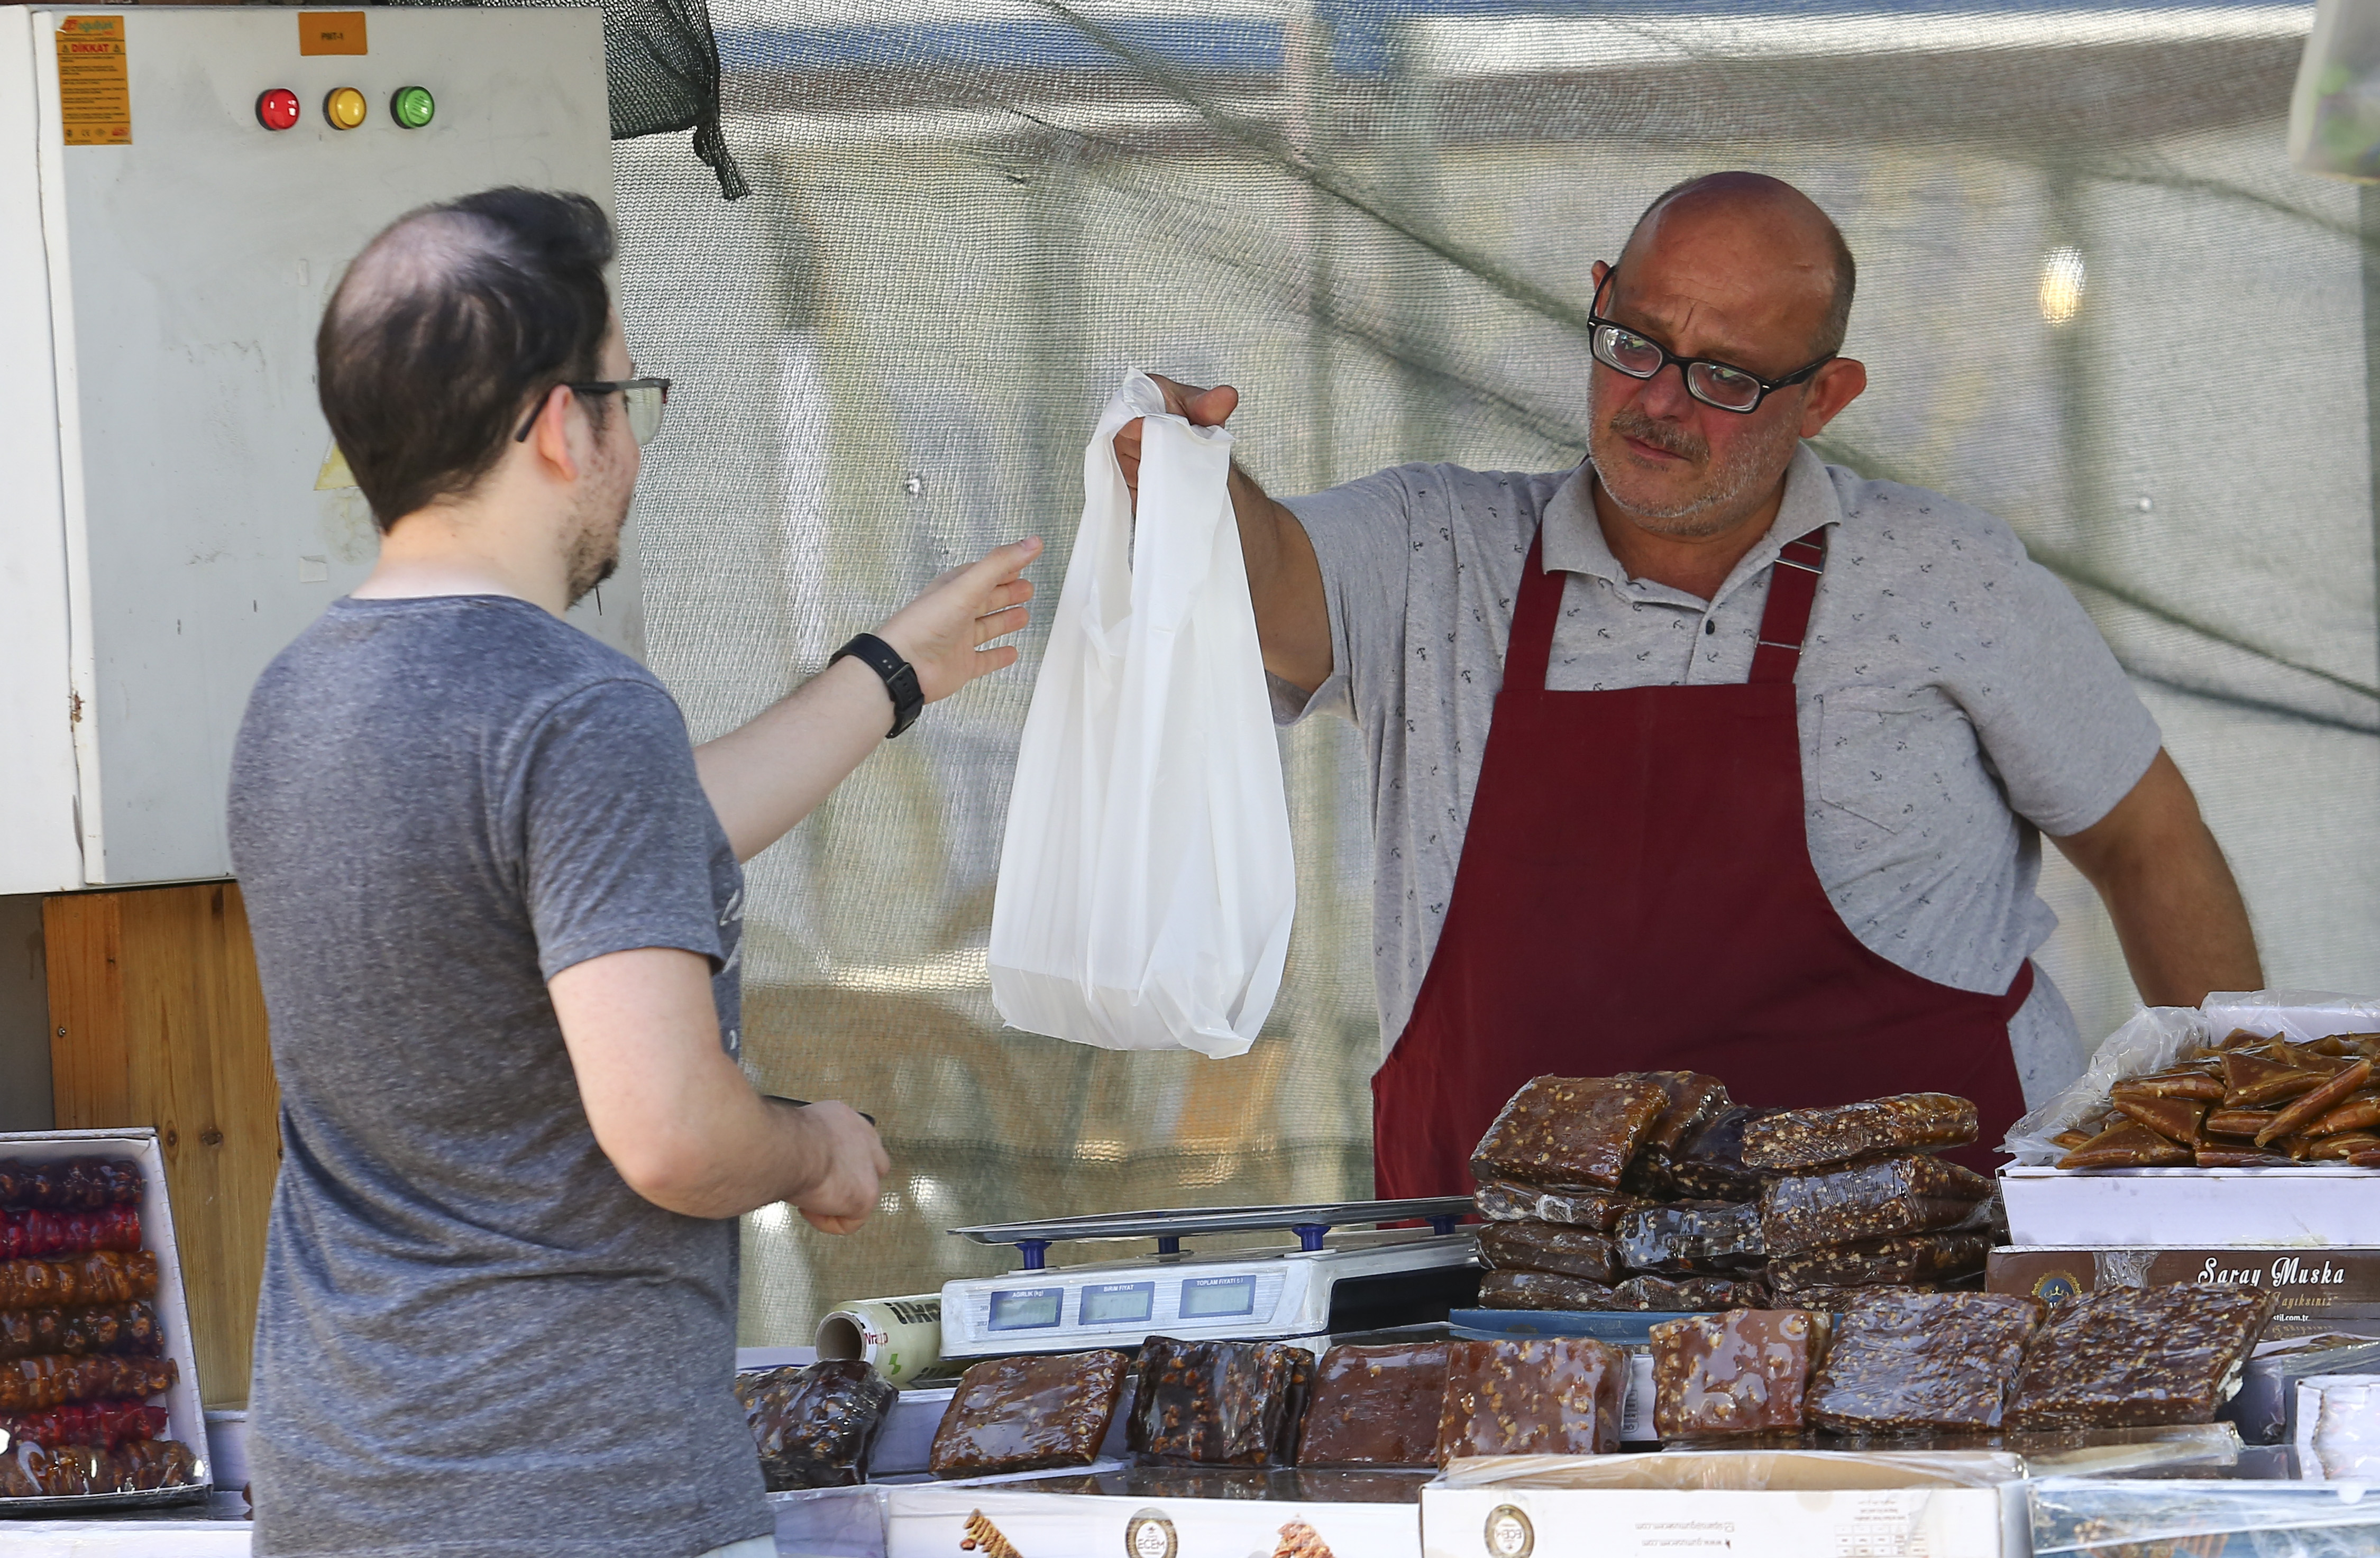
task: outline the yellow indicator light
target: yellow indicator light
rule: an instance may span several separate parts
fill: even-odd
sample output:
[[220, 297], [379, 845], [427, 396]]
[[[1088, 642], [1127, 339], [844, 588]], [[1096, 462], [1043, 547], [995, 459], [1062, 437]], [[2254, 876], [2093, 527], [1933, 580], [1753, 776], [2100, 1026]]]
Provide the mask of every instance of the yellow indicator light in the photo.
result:
[[363, 92], [352, 87], [342, 87], [333, 91], [326, 99], [324, 108], [325, 117], [334, 127], [344, 130], [356, 128], [364, 122], [368, 112], [368, 103]]

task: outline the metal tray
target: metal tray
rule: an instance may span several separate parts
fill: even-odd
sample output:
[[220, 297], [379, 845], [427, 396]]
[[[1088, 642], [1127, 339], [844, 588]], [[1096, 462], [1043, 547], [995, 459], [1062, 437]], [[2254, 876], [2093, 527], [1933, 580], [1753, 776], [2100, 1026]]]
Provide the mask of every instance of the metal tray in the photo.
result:
[[[143, 1491], [0, 1499], [0, 1519], [76, 1516], [82, 1515], [170, 1507], [207, 1503], [213, 1492], [210, 1483], [204, 1482]], [[202, 1477], [206, 1468], [202, 1460], [199, 1467]]]

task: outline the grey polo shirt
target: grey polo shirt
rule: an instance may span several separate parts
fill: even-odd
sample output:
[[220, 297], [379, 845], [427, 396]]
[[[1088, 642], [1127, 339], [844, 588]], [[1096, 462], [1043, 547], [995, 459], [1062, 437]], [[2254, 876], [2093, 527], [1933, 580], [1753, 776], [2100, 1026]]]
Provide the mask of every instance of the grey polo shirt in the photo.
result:
[[[1709, 602], [1624, 573], [1594, 517], [1585, 469], [1543, 475], [1475, 471], [1444, 465], [1399, 467], [1286, 504], [1306, 529], [1321, 565], [1331, 627], [1334, 674], [1310, 696], [1274, 677], [1275, 718], [1286, 724], [1321, 709], [1348, 717], [1362, 732], [1371, 767], [1375, 855], [1375, 970], [1385, 1048], [1405, 1029], [1444, 921], [1487, 740], [1525, 554], [1542, 524], [1545, 568], [1568, 573], [1547, 677], [1553, 691], [1746, 681], [1777, 554], [1786, 542], [1829, 525], [1829, 554], [1797, 677], [1807, 845], [1819, 880], [1848, 928], [1880, 955], [1928, 979], [1964, 990], [2003, 992], [2057, 922], [2036, 893], [2042, 833], [2069, 835], [2102, 819], [2142, 776], [2161, 745], [2159, 730], [2078, 603], [1997, 517], [1939, 495], [1828, 466], [1804, 445], [1793, 458], [1779, 518]], [[2070, 1010], [2045, 975], [2010, 1028], [2026, 1098], [2038, 1102], [2079, 1075], [2085, 1055]]]

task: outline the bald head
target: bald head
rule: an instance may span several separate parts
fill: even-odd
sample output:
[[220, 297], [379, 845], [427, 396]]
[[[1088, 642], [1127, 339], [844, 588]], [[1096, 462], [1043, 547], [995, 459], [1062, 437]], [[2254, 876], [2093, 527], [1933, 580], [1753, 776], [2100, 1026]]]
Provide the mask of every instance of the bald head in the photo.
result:
[[[327, 307], [317, 338], [319, 393], [327, 421], [381, 528], [436, 501], [467, 493], [500, 459], [522, 409], [556, 383], [596, 380], [612, 314], [603, 270], [615, 250], [611, 224], [600, 207], [582, 195], [503, 188], [407, 214], [377, 236], [351, 263]], [[603, 401], [589, 400], [589, 416], [601, 415]]]
[[1647, 207], [1633, 230], [1619, 264], [1623, 274], [1641, 274], [1676, 253], [1692, 252], [1706, 262], [1727, 262], [1783, 293], [1796, 318], [1807, 316], [1808, 356], [1818, 357], [1840, 351], [1846, 335], [1856, 283], [1855, 261], [1834, 222], [1809, 198], [1786, 181], [1751, 172], [1732, 171], [1700, 176], [1667, 189]]

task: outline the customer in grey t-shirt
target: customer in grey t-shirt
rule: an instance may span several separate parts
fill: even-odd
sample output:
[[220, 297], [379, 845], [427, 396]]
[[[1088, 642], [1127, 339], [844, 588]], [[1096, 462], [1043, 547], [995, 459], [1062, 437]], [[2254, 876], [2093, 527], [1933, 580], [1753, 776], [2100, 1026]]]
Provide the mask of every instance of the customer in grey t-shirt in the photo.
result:
[[601, 274], [613, 245], [601, 211], [585, 198], [504, 189], [410, 214], [374, 240], [342, 279], [319, 338], [323, 409], [384, 534], [378, 567], [273, 661], [254, 689], [235, 755], [229, 823], [269, 1010], [285, 1138], [260, 1309], [250, 1419], [258, 1554], [415, 1554], [437, 1558], [773, 1552], [754, 1446], [733, 1397], [736, 1214], [783, 1199], [830, 1233], [864, 1222], [888, 1163], [868, 1123], [840, 1102], [795, 1107], [759, 1098], [738, 1069], [742, 860], [780, 836], [917, 708], [1015, 657], [987, 643], [1022, 626], [1035, 542], [1015, 543], [943, 578], [820, 676], [742, 729], [697, 749], [668, 691], [643, 667], [560, 620], [615, 564], [642, 441], [658, 428], [666, 383], [636, 378]]

